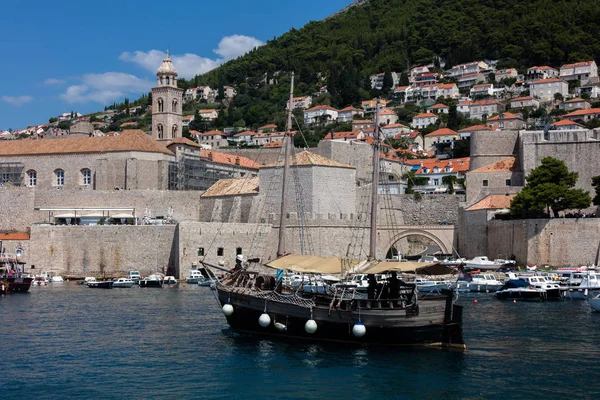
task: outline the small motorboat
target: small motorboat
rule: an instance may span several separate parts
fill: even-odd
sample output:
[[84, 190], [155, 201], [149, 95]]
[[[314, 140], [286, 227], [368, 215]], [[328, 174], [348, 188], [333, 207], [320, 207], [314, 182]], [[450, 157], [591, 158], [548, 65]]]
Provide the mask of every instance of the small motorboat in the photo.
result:
[[598, 312], [600, 312], [600, 295], [597, 295], [596, 297], [589, 299], [588, 300], [590, 305], [592, 309]]
[[113, 286], [113, 281], [99, 281], [94, 278], [92, 278], [88, 280], [88, 278], [86, 278], [86, 285], [90, 288], [96, 288], [111, 289]]
[[[532, 286], [536, 288], [544, 289], [547, 295], [547, 299], [562, 299], [565, 291], [558, 283], [549, 281], [543, 276], [536, 276], [522, 275], [515, 278], [528, 282]], [[509, 274], [510, 276], [515, 274]]]
[[119, 278], [113, 281], [113, 287], [118, 288], [131, 288], [135, 283], [132, 279], [126, 278]]
[[493, 274], [483, 274], [480, 273], [476, 274], [462, 274], [468, 279], [459, 279], [457, 282], [457, 290], [460, 292], [481, 292], [485, 293], [494, 292], [498, 291], [503, 285], [503, 282], [497, 280]]
[[165, 276], [164, 281], [163, 279], [163, 284], [167, 285], [171, 285], [171, 286], [175, 285], [179, 284], [178, 283], [177, 279], [173, 276]]
[[487, 256], [479, 256], [467, 261], [466, 263], [466, 267], [474, 269], [485, 270], [490, 270], [494, 271], [499, 269], [507, 265], [505, 260], [494, 261], [490, 261]]
[[149, 287], [162, 288], [164, 279], [164, 275], [160, 273], [154, 273], [147, 277], [140, 280], [139, 283], [140, 287]]
[[534, 301], [545, 301], [547, 298], [547, 294], [545, 290], [530, 285], [529, 282], [519, 279], [510, 279], [496, 292], [495, 296], [499, 299], [516, 299]]

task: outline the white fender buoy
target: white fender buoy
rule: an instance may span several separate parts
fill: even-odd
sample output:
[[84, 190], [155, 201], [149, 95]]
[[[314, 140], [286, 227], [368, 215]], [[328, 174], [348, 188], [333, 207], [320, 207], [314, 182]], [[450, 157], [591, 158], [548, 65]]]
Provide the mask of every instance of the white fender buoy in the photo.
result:
[[225, 304], [222, 308], [222, 310], [225, 316], [227, 317], [232, 315], [234, 311], [234, 309], [232, 305], [228, 303], [229, 304]]
[[305, 323], [305, 330], [307, 333], [312, 334], [316, 332], [318, 327], [316, 321], [315, 322], [312, 318]]
[[353, 326], [352, 331], [353, 335], [359, 338], [364, 336], [366, 333], [366, 328], [363, 323], [359, 321]]
[[267, 313], [263, 313], [259, 318], [259, 325], [264, 328], [268, 327], [269, 326], [271, 322], [271, 318], [270, 317]]
[[285, 332], [287, 329], [286, 325], [282, 323], [278, 322], [277, 321], [274, 325], [275, 329], [281, 332]]

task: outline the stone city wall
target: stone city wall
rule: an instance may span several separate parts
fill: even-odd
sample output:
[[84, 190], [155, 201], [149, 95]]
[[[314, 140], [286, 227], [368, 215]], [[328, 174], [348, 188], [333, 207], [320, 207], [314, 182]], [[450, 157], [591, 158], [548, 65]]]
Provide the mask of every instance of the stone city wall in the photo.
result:
[[474, 170], [518, 154], [519, 148], [518, 149], [519, 131], [479, 131], [473, 133], [470, 138], [470, 152], [471, 156], [470, 163], [470, 170]]
[[489, 221], [488, 235], [487, 239], [490, 257], [499, 254], [514, 254], [519, 264], [523, 265], [527, 263], [539, 265], [562, 266], [570, 265], [572, 266], [589, 265], [597, 263], [600, 249], [600, 218], [582, 218], [578, 219], [564, 218], [555, 219], [538, 219], [505, 221], [495, 220]]
[[0, 204], [3, 204], [0, 208], [0, 232], [24, 232], [28, 231], [32, 224], [37, 221], [36, 218], [41, 218], [33, 212], [35, 197], [35, 189], [19, 187], [4, 186], [0, 188]]
[[65, 226], [33, 225], [31, 231], [30, 247], [28, 251], [26, 271], [34, 264], [34, 273], [51, 270], [65, 276], [79, 277], [90, 276], [125, 276], [128, 270], [138, 270], [145, 276], [157, 271], [177, 273], [176, 243], [176, 226]]

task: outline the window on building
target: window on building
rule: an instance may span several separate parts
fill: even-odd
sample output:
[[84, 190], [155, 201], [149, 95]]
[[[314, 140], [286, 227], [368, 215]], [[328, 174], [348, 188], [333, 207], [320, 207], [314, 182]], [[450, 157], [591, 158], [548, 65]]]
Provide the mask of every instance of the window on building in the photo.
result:
[[223, 256], [224, 252], [224, 248], [220, 247], [218, 248], [217, 249], [217, 256]]
[[507, 187], [508, 186], [511, 186], [511, 179], [506, 179], [505, 183]]
[[203, 247], [199, 247], [197, 251], [197, 256], [200, 257], [204, 257], [205, 251]]
[[30, 170], [32, 171], [28, 171], [27, 175], [28, 177], [28, 186], [31, 187], [35, 187], [37, 183], [37, 172], [34, 170]]
[[89, 169], [84, 169], [81, 171], [82, 177], [82, 184], [85, 185], [91, 185], [91, 170]]
[[59, 169], [55, 171], [55, 185], [58, 186], [63, 186], [65, 181], [65, 175], [64, 170], [60, 169]]
[[7, 173], [2, 173], [1, 177], [0, 178], [0, 182], [1, 184], [5, 184], [5, 183], [9, 182], [9, 174]]
[[243, 253], [243, 249], [241, 247], [237, 247], [236, 250], [236, 255], [242, 255]]
[[487, 187], [488, 185], [488, 180], [483, 180], [483, 183], [482, 183], [484, 187]]
[[162, 98], [159, 98], [157, 101], [158, 112], [163, 112], [164, 108], [164, 103]]
[[433, 179], [433, 185], [437, 186], [438, 184], [439, 186], [439, 179]]

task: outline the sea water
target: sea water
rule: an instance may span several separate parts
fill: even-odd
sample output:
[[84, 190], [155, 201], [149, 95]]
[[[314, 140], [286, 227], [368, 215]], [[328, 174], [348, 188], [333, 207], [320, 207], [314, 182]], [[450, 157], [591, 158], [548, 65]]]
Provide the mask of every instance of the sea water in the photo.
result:
[[169, 288], [93, 289], [65, 282], [32, 288], [28, 294], [14, 294], [0, 298], [0, 399], [55, 399], [88, 398], [117, 399], [372, 399], [468, 399], [581, 398], [600, 399], [600, 313], [592, 312], [586, 301], [576, 300], [540, 303], [509, 302], [497, 300], [491, 294], [461, 295], [459, 303], [464, 305], [464, 337], [468, 347], [466, 352], [431, 349], [408, 349], [283, 342], [240, 335], [230, 331], [210, 289], [191, 285]]

